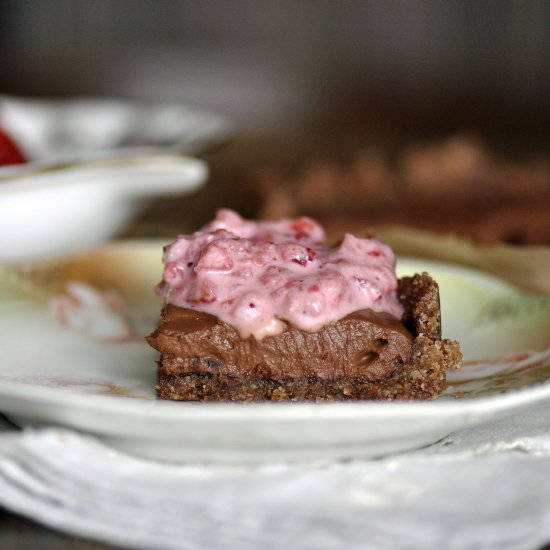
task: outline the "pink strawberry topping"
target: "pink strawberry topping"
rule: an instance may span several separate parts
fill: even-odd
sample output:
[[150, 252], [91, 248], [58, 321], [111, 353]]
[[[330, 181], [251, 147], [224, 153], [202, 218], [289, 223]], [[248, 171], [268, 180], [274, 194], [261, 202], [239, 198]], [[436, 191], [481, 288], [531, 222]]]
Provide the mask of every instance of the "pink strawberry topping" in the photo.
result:
[[326, 246], [323, 228], [310, 218], [253, 221], [245, 220], [231, 210], [221, 209], [214, 220], [192, 235], [180, 235], [175, 242], [165, 248], [163, 281], [156, 287], [167, 303], [212, 314], [236, 328], [242, 337], [253, 336], [258, 339], [283, 332], [286, 322], [303, 330], [314, 331], [355, 311], [365, 309], [389, 313], [400, 319], [404, 311], [396, 296], [395, 256], [389, 247], [375, 239], [358, 238], [348, 233], [338, 247]]

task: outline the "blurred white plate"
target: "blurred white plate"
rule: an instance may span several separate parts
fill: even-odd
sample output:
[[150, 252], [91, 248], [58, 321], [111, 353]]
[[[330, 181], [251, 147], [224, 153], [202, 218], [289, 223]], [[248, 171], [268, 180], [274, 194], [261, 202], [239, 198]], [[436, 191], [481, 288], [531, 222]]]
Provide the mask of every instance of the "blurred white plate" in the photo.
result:
[[187, 194], [196, 190], [204, 183], [207, 173], [206, 165], [197, 160], [180, 157], [222, 143], [233, 133], [232, 122], [218, 114], [175, 103], [148, 103], [111, 98], [83, 97], [64, 99], [35, 99], [0, 95], [0, 123], [29, 161], [23, 164], [0, 167], [0, 261], [41, 257], [69, 252], [98, 244], [114, 236], [140, 212], [150, 199], [158, 196]]
[[183, 195], [196, 191], [204, 184], [207, 176], [207, 167], [202, 161], [173, 154], [152, 154], [147, 156], [118, 158], [70, 165], [51, 166], [24, 172], [7, 174], [0, 171], [0, 261], [41, 257], [85, 249], [103, 242], [117, 234], [124, 227], [155, 197]]
[[472, 270], [417, 260], [400, 260], [400, 274], [428, 270], [440, 282], [445, 336], [460, 338], [468, 363], [452, 377], [452, 386], [443, 397], [431, 402], [399, 402], [228, 404], [159, 402], [155, 398], [155, 354], [141, 338], [154, 327], [161, 305], [151, 290], [161, 274], [161, 242], [144, 241], [121, 243], [62, 260], [6, 265], [0, 271], [0, 410], [21, 424], [56, 424], [95, 434], [118, 449], [161, 460], [252, 461], [262, 460], [371, 457], [428, 445], [457, 429], [483, 422], [550, 398], [550, 304], [547, 298], [527, 294], [501, 281]]
[[[233, 125], [227, 118], [215, 113], [176, 103], [147, 103], [114, 98], [82, 97], [63, 99], [35, 99], [0, 95], [0, 122], [33, 165], [80, 162], [102, 158], [123, 157], [148, 154], [173, 152], [195, 154], [209, 147], [222, 143], [233, 133]], [[0, 173], [27, 169], [28, 165], [0, 168]]]

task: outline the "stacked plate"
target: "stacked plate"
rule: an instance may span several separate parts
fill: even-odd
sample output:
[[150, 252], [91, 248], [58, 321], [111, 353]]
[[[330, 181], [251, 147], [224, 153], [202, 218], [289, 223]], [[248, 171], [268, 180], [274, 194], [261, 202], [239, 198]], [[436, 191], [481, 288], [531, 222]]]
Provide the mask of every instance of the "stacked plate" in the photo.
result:
[[0, 167], [0, 261], [47, 256], [90, 247], [113, 237], [136, 216], [152, 197], [185, 194], [198, 190], [206, 180], [207, 168], [202, 161], [187, 156], [223, 142], [232, 132], [231, 123], [219, 115], [176, 104], [144, 104], [121, 100], [84, 98], [65, 100], [33, 100], [0, 96], [0, 119], [2, 127], [20, 148], [28, 163]]

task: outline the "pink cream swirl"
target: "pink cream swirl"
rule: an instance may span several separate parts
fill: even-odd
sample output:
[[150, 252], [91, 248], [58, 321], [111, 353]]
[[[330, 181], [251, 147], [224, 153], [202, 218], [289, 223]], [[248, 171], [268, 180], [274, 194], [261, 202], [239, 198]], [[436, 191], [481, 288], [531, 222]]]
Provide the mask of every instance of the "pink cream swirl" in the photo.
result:
[[258, 339], [283, 332], [286, 322], [303, 330], [314, 331], [355, 311], [365, 309], [389, 313], [400, 319], [404, 311], [396, 296], [395, 256], [390, 248], [375, 239], [355, 237], [348, 233], [338, 247], [327, 247], [323, 228], [310, 218], [253, 221], [245, 220], [231, 210], [221, 209], [214, 220], [192, 235], [180, 235], [175, 242], [165, 248], [163, 281], [156, 288], [167, 303], [212, 314], [234, 327], [244, 339], [251, 335]]

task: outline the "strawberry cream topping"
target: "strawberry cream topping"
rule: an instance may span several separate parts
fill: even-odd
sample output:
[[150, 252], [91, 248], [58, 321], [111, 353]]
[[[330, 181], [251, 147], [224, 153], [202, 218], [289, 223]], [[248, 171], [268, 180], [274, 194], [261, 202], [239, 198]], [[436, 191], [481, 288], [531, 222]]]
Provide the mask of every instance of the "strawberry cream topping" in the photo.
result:
[[245, 220], [233, 211], [221, 209], [214, 220], [192, 235], [180, 235], [175, 242], [165, 248], [163, 281], [157, 286], [157, 292], [162, 295], [167, 303], [212, 314], [234, 327], [242, 337], [253, 336], [258, 339], [285, 331], [285, 322], [303, 330], [315, 331], [358, 310], [365, 309], [389, 313], [398, 318], [402, 318], [403, 310], [396, 296], [395, 256], [389, 247], [375, 239], [358, 238], [348, 233], [338, 247], [327, 247], [323, 229], [310, 218], [252, 221]]

